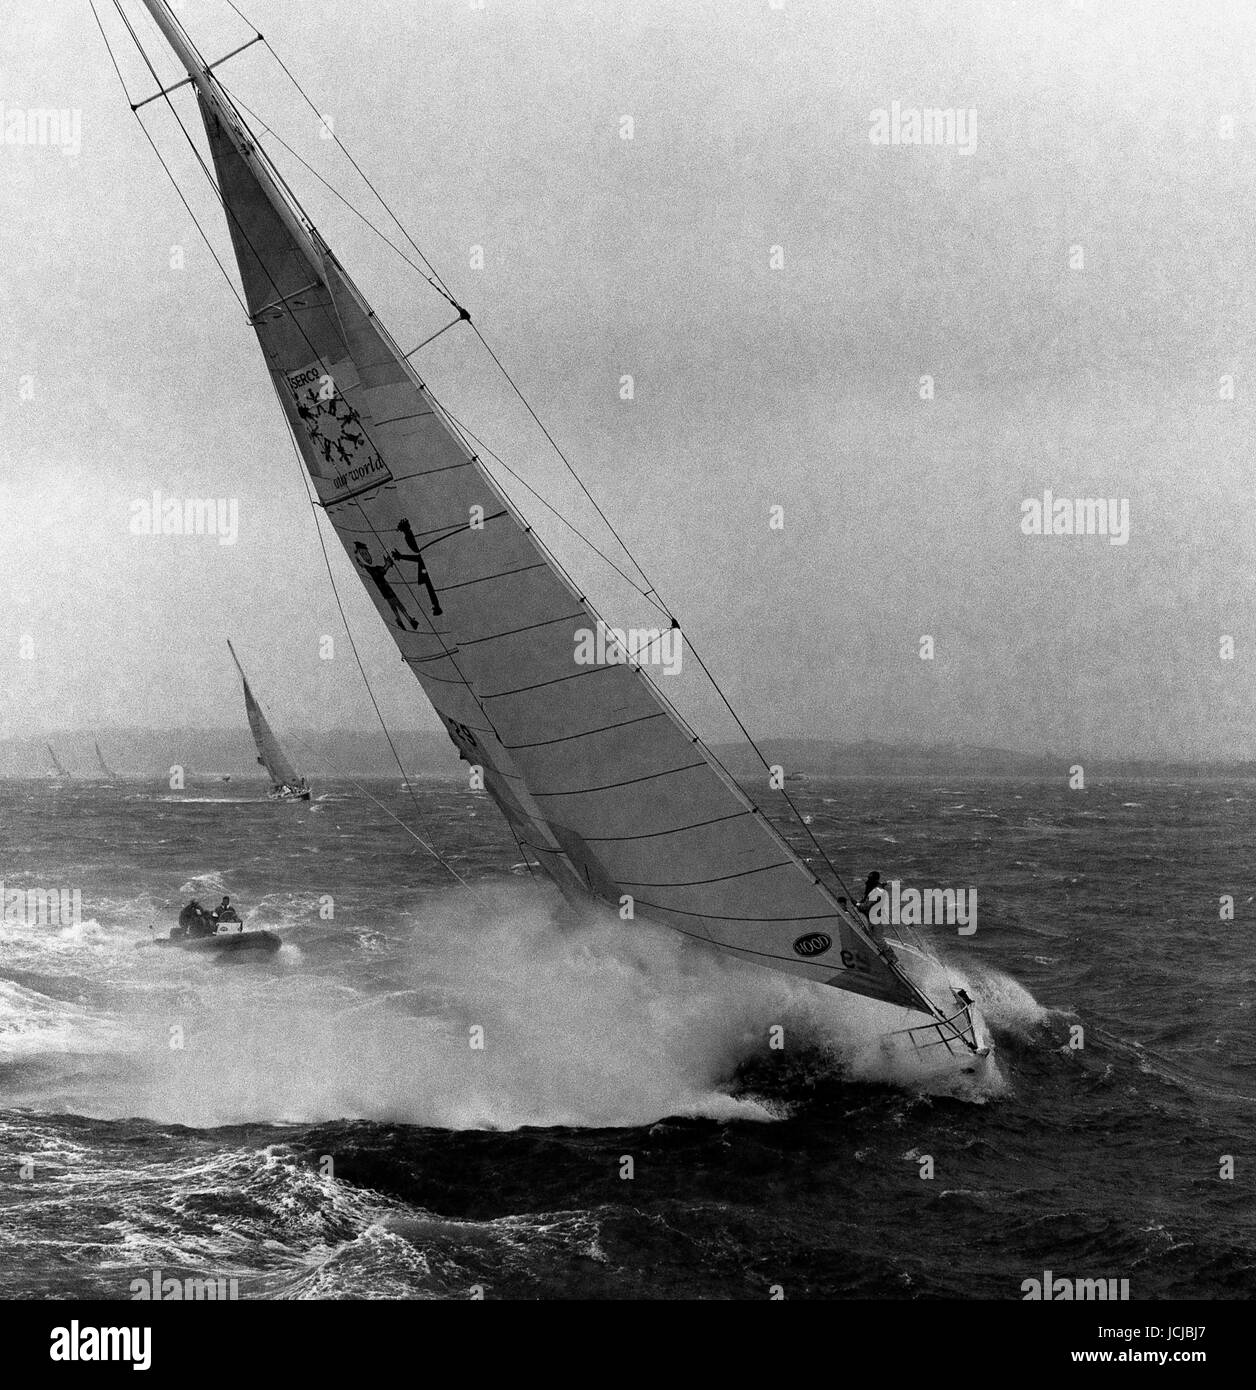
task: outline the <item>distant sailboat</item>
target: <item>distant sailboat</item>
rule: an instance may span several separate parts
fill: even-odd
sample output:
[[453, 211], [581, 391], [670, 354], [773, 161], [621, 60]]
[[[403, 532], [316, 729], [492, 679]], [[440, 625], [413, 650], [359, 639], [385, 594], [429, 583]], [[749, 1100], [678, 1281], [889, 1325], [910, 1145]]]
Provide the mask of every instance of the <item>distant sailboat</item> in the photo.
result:
[[117, 776], [107, 764], [100, 749], [98, 742], [94, 742], [94, 746], [98, 762], [101, 772], [108, 781], [115, 782], [118, 780]]
[[[752, 962], [890, 1005], [876, 1025], [893, 1051], [913, 1052], [922, 1069], [974, 1071], [991, 1050], [979, 1010], [934, 957], [910, 945], [879, 943], [868, 921], [816, 876], [636, 664], [613, 656], [580, 664], [581, 633], [598, 630], [599, 617], [514, 508], [457, 424], [441, 407], [316, 229], [233, 102], [165, 0], [142, 0], [184, 67], [197, 98], [248, 308], [274, 389], [321, 506], [405, 661], [441, 718], [461, 757], [477, 768], [520, 845], [568, 898], [663, 923], [688, 937]], [[245, 682], [250, 724], [278, 786], [294, 776], [258, 711]]]
[[50, 744], [46, 744], [47, 751], [55, 771], [48, 776], [52, 777], [69, 780], [71, 775], [60, 762], [55, 752]]
[[258, 754], [257, 760], [267, 771], [271, 779], [270, 799], [282, 801], [310, 801], [310, 790], [305, 778], [300, 776], [283, 751], [252, 693], [249, 683], [230, 641], [228, 646], [242, 681], [247, 715]]

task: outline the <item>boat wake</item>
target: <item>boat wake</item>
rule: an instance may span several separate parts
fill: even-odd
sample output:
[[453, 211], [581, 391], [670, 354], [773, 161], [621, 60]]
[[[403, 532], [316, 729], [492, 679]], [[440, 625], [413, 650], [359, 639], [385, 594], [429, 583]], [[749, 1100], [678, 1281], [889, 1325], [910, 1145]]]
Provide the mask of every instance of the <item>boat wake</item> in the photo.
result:
[[[914, 1057], [887, 1054], [880, 1037], [903, 1023], [904, 1010], [748, 965], [645, 922], [622, 923], [611, 914], [556, 918], [549, 895], [512, 881], [475, 893], [439, 893], [384, 932], [304, 922], [266, 962], [237, 962], [230, 969], [184, 952], [134, 951], [135, 934], [96, 929], [55, 944], [64, 970], [109, 978], [107, 1007], [91, 1009], [29, 989], [3, 999], [4, 1030], [15, 1053], [56, 1052], [41, 1071], [41, 1105], [107, 1119], [133, 1116], [200, 1127], [259, 1121], [316, 1122], [353, 1118], [455, 1129], [512, 1129], [524, 1126], [622, 1127], [678, 1116], [768, 1121], [787, 1113], [800, 1094], [794, 1086], [747, 1089], [739, 1076], [797, 1058], [839, 1080], [877, 1083], [980, 1100], [999, 1094], [1005, 1083], [994, 1065], [974, 1077], [938, 1081]], [[947, 966], [977, 997], [995, 1029], [1028, 1029], [1044, 1012], [1014, 980], [984, 968]]]
[[1054, 1011], [1039, 1004], [1028, 990], [1012, 976], [990, 966], [970, 961], [958, 964], [948, 961], [947, 970], [951, 977], [979, 1002], [985, 1020], [996, 1033], [1027, 1041], [1052, 1015]]

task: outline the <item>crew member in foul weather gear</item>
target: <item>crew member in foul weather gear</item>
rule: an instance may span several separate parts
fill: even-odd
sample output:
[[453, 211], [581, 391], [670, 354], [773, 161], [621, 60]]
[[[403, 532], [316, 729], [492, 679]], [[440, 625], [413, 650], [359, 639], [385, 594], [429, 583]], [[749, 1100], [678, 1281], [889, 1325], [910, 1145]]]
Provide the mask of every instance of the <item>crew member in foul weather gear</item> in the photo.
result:
[[179, 935], [191, 938], [198, 938], [213, 935], [215, 930], [213, 920], [204, 911], [197, 900], [192, 900], [180, 911], [179, 922]]
[[[882, 883], [880, 873], [876, 871], [870, 873], [865, 883], [863, 899], [857, 904], [857, 910], [868, 920], [871, 938], [879, 945], [884, 945], [885, 913], [888, 907], [889, 894]], [[874, 910], [879, 902], [883, 905], [875, 917]]]
[[241, 920], [236, 911], [230, 904], [229, 896], [224, 895], [220, 904], [211, 915], [217, 928], [226, 923], [240, 924]]

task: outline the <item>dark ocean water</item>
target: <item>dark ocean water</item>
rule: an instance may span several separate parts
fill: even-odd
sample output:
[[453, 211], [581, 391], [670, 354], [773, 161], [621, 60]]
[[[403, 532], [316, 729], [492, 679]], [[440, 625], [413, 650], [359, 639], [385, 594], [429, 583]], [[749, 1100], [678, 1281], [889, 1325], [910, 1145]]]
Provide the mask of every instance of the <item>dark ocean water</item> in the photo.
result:
[[[1248, 1146], [1255, 1116], [1256, 790], [1249, 782], [1125, 783], [1075, 791], [1021, 780], [806, 782], [795, 797], [849, 882], [875, 868], [910, 883], [977, 888], [978, 932], [930, 936], [968, 978], [995, 1032], [999, 1072], [964, 1097], [930, 1094], [867, 1066], [863, 1002], [716, 956], [661, 929], [617, 920], [561, 923], [549, 894], [520, 871], [506, 827], [487, 800], [435, 782], [419, 789], [422, 824], [394, 783], [371, 788], [393, 812], [433, 838], [477, 893], [462, 889], [374, 803], [343, 784], [312, 806], [271, 806], [253, 790], [0, 783], [0, 875], [7, 887], [80, 889], [81, 924], [0, 924], [0, 1295], [127, 1298], [131, 1281], [151, 1274], [238, 1278], [241, 1298], [502, 1297], [766, 1298], [779, 1285], [787, 1298], [1020, 1298], [1022, 1280], [1041, 1275], [1129, 1278], [1131, 1297], [1249, 1298], [1256, 1289], [1256, 1230]], [[223, 891], [286, 944], [269, 960], [224, 962], [137, 946], [193, 893], [214, 902]], [[1236, 921], [1219, 921], [1220, 894], [1236, 896]], [[785, 1051], [767, 1049], [771, 1026], [785, 1026]], [[1235, 1180], [1219, 1178], [1224, 1154], [1236, 1158]]]

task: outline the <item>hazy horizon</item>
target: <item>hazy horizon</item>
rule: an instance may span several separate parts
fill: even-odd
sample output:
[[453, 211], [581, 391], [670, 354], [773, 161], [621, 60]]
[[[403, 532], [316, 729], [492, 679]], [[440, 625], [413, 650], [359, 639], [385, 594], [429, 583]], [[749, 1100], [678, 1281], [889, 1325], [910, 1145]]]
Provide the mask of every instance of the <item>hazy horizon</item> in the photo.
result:
[[[1242, 755], [1168, 758], [1135, 755], [1099, 754], [1086, 750], [1019, 748], [998, 744], [952, 740], [879, 739], [873, 736], [847, 740], [786, 733], [755, 736], [755, 746], [768, 751], [791, 745], [808, 745], [820, 749], [842, 750], [876, 746], [893, 753], [944, 754], [948, 752], [999, 755], [1027, 760], [1058, 761], [1065, 770], [1072, 762], [1105, 764], [1143, 762], [1168, 765], [1202, 765], [1212, 762], [1228, 764], [1255, 761]], [[34, 730], [16, 736], [0, 737], [0, 748], [29, 745], [41, 758], [46, 744], [52, 742], [56, 752], [63, 747], [78, 747], [81, 753], [99, 741], [108, 760], [110, 736], [209, 736], [233, 739], [247, 755], [250, 769], [255, 758], [246, 723], [232, 724], [205, 724], [185, 726], [138, 725]], [[330, 739], [379, 740], [380, 749], [387, 751], [388, 744], [378, 724], [374, 728], [359, 726], [300, 727], [277, 730], [281, 743], [288, 739]], [[423, 739], [454, 767], [459, 767], [456, 750], [443, 729], [388, 724], [388, 734], [397, 742]], [[709, 741], [715, 752], [726, 761], [734, 751], [758, 767], [751, 745], [741, 737]]]
[[[386, 195], [535, 404], [758, 738], [969, 744], [1083, 757], [1195, 760], [1256, 758], [1256, 489], [1252, 477], [1256, 174], [1256, 13], [1238, 4], [1137, 3], [812, 6], [763, 0], [555, 4], [254, 0], [243, 5]], [[339, 622], [303, 484], [252, 333], [129, 111], [88, 8], [14, 0], [0, 72], [4, 110], [63, 108], [81, 113], [81, 152], [0, 140], [5, 185], [0, 540], [4, 682], [0, 739], [66, 729], [236, 727], [244, 717], [227, 635], [279, 727], [371, 730], [371, 709]], [[460, 328], [415, 358], [441, 400], [617, 558], [614, 544]], [[442, 327], [448, 308], [277, 146], [270, 146], [326, 236], [405, 347]], [[376, 218], [370, 197], [259, 44], [219, 70], [226, 85]], [[440, 728], [336, 542], [330, 565], [388, 726], [424, 732]], [[506, 477], [513, 497], [611, 621], [641, 627], [651, 611]], [[133, 535], [133, 506], [153, 495], [235, 500], [239, 538]], [[1023, 534], [1022, 503], [1044, 495], [1126, 501], [1129, 538]], [[974, 111], [971, 148], [873, 144], [871, 115], [899, 105]], [[141, 113], [234, 278], [224, 220], [163, 102]], [[181, 16], [209, 58], [250, 37], [224, 0], [196, 0]], [[711, 743], [731, 735], [692, 661], [667, 691]], [[135, 101], [153, 84], [107, 5], [103, 16]], [[136, 1], [124, 0], [167, 81], [180, 75]], [[199, 142], [195, 106], [186, 89], [173, 99]]]

